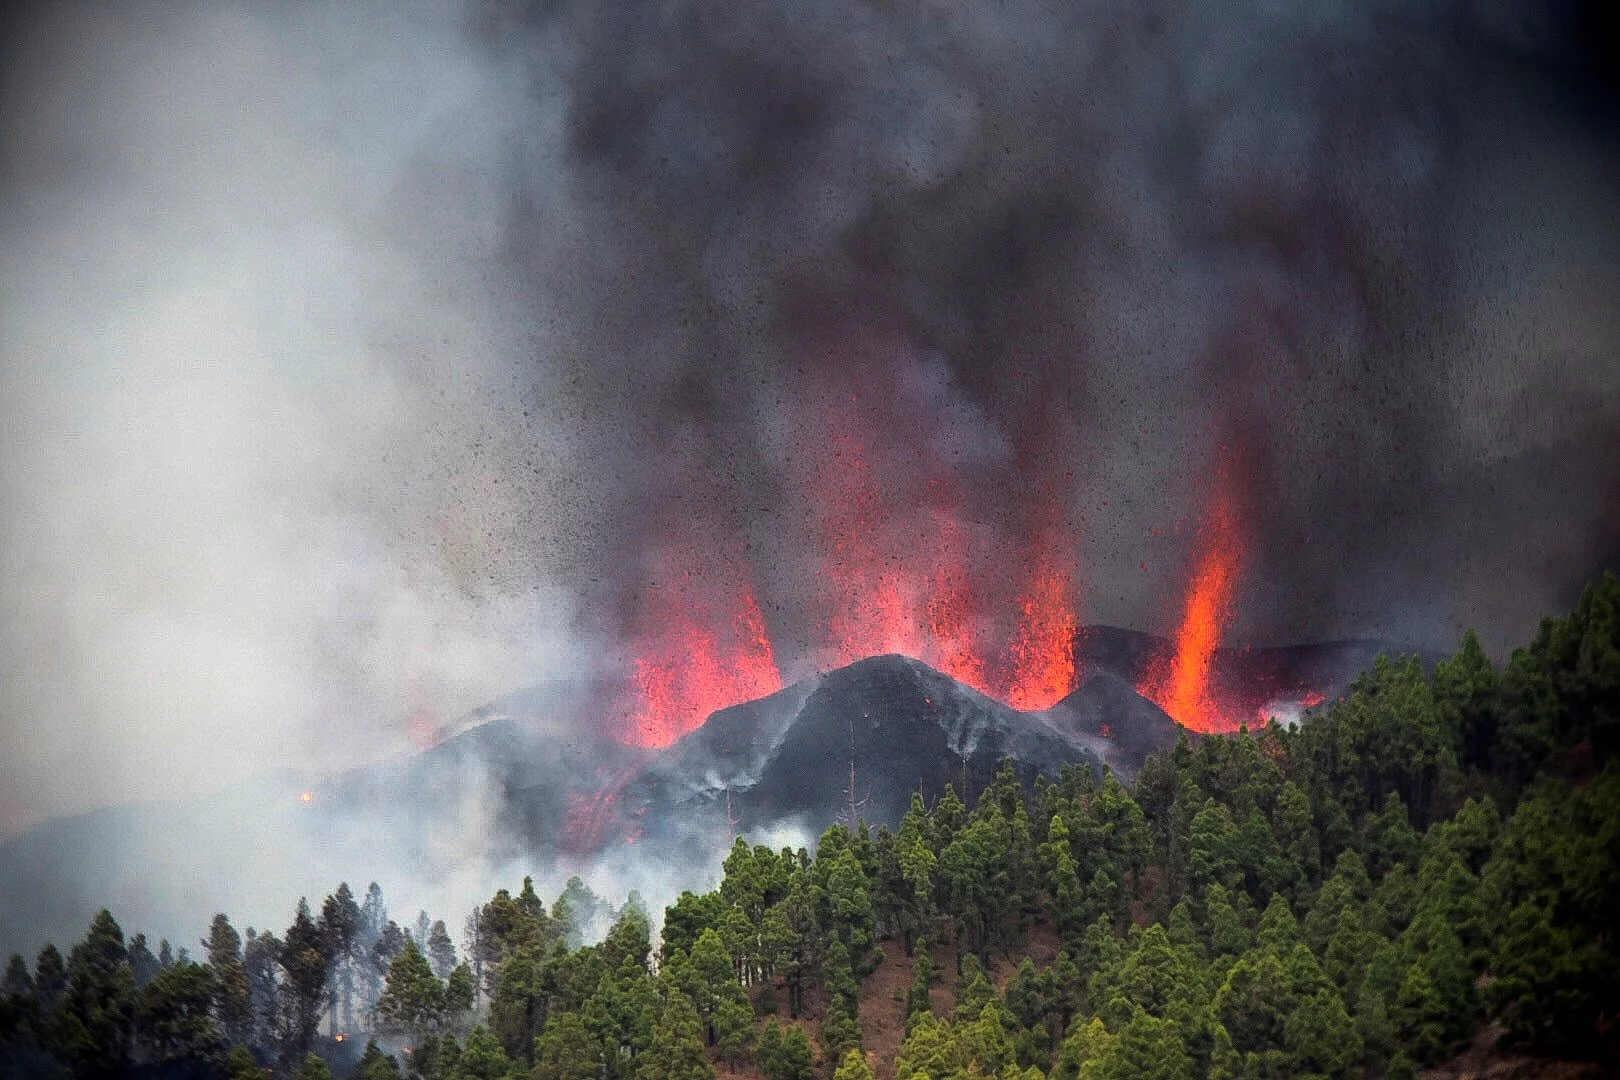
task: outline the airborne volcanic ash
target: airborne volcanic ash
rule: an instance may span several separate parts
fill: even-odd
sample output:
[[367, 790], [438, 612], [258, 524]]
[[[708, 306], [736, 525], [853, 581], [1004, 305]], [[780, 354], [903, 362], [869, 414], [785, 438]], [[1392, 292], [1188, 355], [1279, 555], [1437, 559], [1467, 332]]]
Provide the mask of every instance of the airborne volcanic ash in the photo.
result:
[[[92, 807], [230, 791], [270, 769], [329, 775], [431, 746], [477, 707], [540, 684], [568, 701], [537, 710], [569, 768], [611, 793], [640, 754], [669, 746], [713, 714], [897, 653], [951, 678], [991, 715], [1036, 716], [1079, 691], [1088, 718], [1113, 701], [1202, 730], [1230, 730], [1269, 704], [1262, 648], [1354, 638], [1449, 649], [1466, 626], [1499, 652], [1620, 556], [1620, 216], [1620, 111], [1610, 28], [1582, 5], [1507, 0], [1349, 5], [1130, 3], [374, 4], [55, 4], [12, 16], [0, 69], [0, 451], [0, 837]], [[1087, 685], [1106, 628], [1157, 633], [1165, 643]], [[1292, 710], [1321, 690], [1287, 676], [1276, 700]], [[264, 897], [331, 886], [273, 882]]]

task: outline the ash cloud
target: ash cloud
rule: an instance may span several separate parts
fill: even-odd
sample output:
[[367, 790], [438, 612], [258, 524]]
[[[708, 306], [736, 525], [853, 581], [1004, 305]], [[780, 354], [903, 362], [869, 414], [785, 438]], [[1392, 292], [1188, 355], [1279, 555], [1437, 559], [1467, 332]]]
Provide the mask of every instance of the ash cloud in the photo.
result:
[[746, 539], [777, 631], [809, 638], [799, 597], [816, 553], [802, 463], [828, 433], [859, 432], [884, 480], [897, 533], [924, 528], [922, 482], [948, 474], [990, 548], [1015, 561], [1049, 502], [1081, 545], [1083, 619], [1152, 628], [1173, 625], [1198, 518], [1220, 468], [1234, 471], [1247, 550], [1234, 638], [1269, 643], [1363, 633], [1445, 645], [1470, 624], [1501, 650], [1615, 558], [1620, 325], [1605, 300], [1620, 284], [1613, 88], [1599, 83], [1584, 8], [1522, 4], [1234, 5], [1000, 4], [551, 5], [489, 16], [498, 54], [527, 63], [536, 99], [559, 103], [567, 205], [551, 218], [517, 200], [511, 247], [541, 297], [563, 296], [582, 329], [579, 347], [548, 358], [594, 415], [606, 540], [591, 557], [624, 568], [611, 580], [622, 594], [657, 576], [645, 556], [694, 514]]

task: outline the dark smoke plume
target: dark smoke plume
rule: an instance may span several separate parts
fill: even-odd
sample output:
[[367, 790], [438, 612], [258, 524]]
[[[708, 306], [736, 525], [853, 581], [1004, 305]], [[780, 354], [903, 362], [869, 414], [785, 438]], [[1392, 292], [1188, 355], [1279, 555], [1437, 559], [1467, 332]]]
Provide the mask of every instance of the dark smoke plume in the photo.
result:
[[[802, 595], [816, 562], [814, 473], [831, 438], [857, 435], [887, 496], [879, 549], [900, 551], [943, 486], [991, 558], [1013, 563], [1054, 516], [1079, 547], [1082, 618], [1165, 630], [1175, 619], [1198, 517], [1219, 468], [1234, 470], [1246, 553], [1234, 639], [1271, 642], [1368, 633], [1445, 643], [1470, 624], [1502, 646], [1620, 552], [1620, 456], [1613, 449], [1620, 398], [1620, 235], [1614, 98], [1599, 80], [1584, 9], [1532, 4], [1017, 3], [548, 4], [486, 11], [480, 23], [493, 52], [526, 72], [534, 113], [561, 121], [520, 128], [510, 252], [533, 292], [573, 327], [573, 346], [536, 358], [551, 391], [564, 386], [592, 468], [576, 503], [595, 527], [578, 557], [631, 608], [671, 543], [750, 563], [774, 629], [790, 642], [811, 633]], [[553, 192], [524, 172], [545, 157]]]

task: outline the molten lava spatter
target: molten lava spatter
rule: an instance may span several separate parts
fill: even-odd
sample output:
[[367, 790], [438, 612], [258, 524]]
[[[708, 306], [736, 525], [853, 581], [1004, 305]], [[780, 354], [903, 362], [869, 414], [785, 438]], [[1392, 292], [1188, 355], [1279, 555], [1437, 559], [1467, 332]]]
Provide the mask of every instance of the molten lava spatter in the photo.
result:
[[[1074, 603], [1073, 538], [1061, 529], [1046, 528], [1028, 552], [991, 551], [973, 532], [974, 517], [962, 501], [957, 476], [929, 456], [925, 438], [899, 464], [892, 453], [873, 467], [871, 431], [834, 401], [815, 411], [819, 424], [803, 461], [804, 517], [813, 554], [807, 639], [799, 661], [823, 670], [890, 652], [919, 659], [968, 686], [1024, 710], [1048, 709], [1077, 686], [1075, 641], [1078, 619]], [[664, 746], [692, 730], [718, 709], [772, 693], [783, 683], [770, 637], [751, 588], [739, 588], [741, 559], [699, 567], [692, 551], [724, 548], [724, 538], [709, 537], [707, 545], [673, 546], [672, 564], [685, 569], [641, 596], [641, 649], [631, 665], [634, 702], [623, 738], [636, 746]], [[1032, 567], [1025, 581], [1005, 572], [1008, 565]]]
[[671, 598], [654, 588], [649, 599], [662, 620], [658, 651], [635, 658], [633, 665], [634, 706], [622, 740], [631, 745], [656, 748], [666, 746], [700, 726], [712, 712], [737, 703], [764, 697], [782, 688], [782, 681], [760, 607], [750, 589], [733, 595], [728, 617], [720, 617], [716, 603], [693, 590], [680, 590]]
[[1231, 606], [1242, 559], [1240, 538], [1229, 499], [1222, 490], [1200, 532], [1200, 552], [1187, 597], [1184, 615], [1174, 639], [1174, 652], [1167, 669], [1138, 689], [1184, 727], [1204, 733], [1236, 730], [1245, 718], [1234, 718], [1213, 699], [1210, 689], [1211, 661], [1231, 613]]
[[965, 580], [952, 580], [953, 575], [947, 575], [928, 598], [926, 616], [931, 649], [925, 658], [937, 669], [965, 685], [987, 692], [984, 660], [977, 646], [972, 623], [972, 605]]
[[1069, 600], [1070, 585], [1067, 575], [1046, 566], [1036, 570], [1030, 587], [1020, 602], [1021, 619], [1010, 647], [1011, 675], [1002, 697], [1016, 709], [1030, 711], [1050, 708], [1074, 689], [1077, 683], [1074, 644], [1078, 621]]
[[834, 665], [844, 665], [869, 656], [890, 652], [918, 655], [923, 638], [918, 618], [918, 598], [904, 562], [885, 543], [891, 515], [885, 493], [869, 464], [864, 446], [854, 436], [844, 435], [829, 439], [830, 453], [816, 465], [811, 485], [816, 537], [822, 549], [819, 566], [827, 650]]

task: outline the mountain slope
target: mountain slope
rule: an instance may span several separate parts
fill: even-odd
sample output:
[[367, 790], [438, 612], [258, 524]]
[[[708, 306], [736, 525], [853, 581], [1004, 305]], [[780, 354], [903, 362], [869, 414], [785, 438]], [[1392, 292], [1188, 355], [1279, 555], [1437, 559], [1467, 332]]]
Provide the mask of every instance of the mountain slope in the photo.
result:
[[931, 802], [950, 784], [966, 799], [988, 785], [1003, 759], [1011, 759], [1022, 779], [1055, 774], [1064, 766], [1110, 767], [1129, 779], [1152, 751], [1172, 744], [1180, 728], [1116, 675], [1097, 676], [1047, 713], [1023, 713], [969, 688], [918, 661], [897, 654], [870, 658], [792, 686], [771, 697], [720, 711], [703, 726], [659, 755], [613, 792], [593, 833], [601, 843], [621, 834], [667, 844], [698, 845], [713, 838], [790, 822], [812, 832], [852, 813], [875, 823], [897, 824], [915, 791]]
[[[660, 752], [625, 747], [605, 735], [586, 691], [541, 687], [520, 691], [470, 713], [459, 734], [407, 759], [325, 777], [275, 773], [214, 796], [112, 809], [48, 822], [0, 844], [0, 951], [72, 938], [104, 902], [153, 935], [202, 924], [214, 910], [230, 910], [259, 925], [284, 923], [286, 897], [328, 891], [336, 881], [398, 883], [449, 911], [500, 868], [562, 873], [641, 840], [620, 862], [706, 859], [738, 831], [793, 826], [813, 832], [850, 811], [850, 764], [854, 762], [856, 812], [874, 822], [897, 822], [915, 790], [932, 800], [950, 783], [969, 800], [1010, 756], [1024, 779], [1070, 764], [1109, 768], [1129, 780], [1150, 753], [1175, 741], [1177, 725], [1133, 688], [1167, 644], [1162, 638], [1108, 628], [1087, 628], [1076, 645], [1086, 677], [1078, 689], [1045, 713], [1020, 713], [908, 658], [882, 655], [794, 684], [767, 698], [720, 710], [695, 732]], [[1262, 678], [1262, 689], [1308, 686], [1335, 693], [1377, 645], [1352, 643], [1216, 654], [1217, 676]]]

